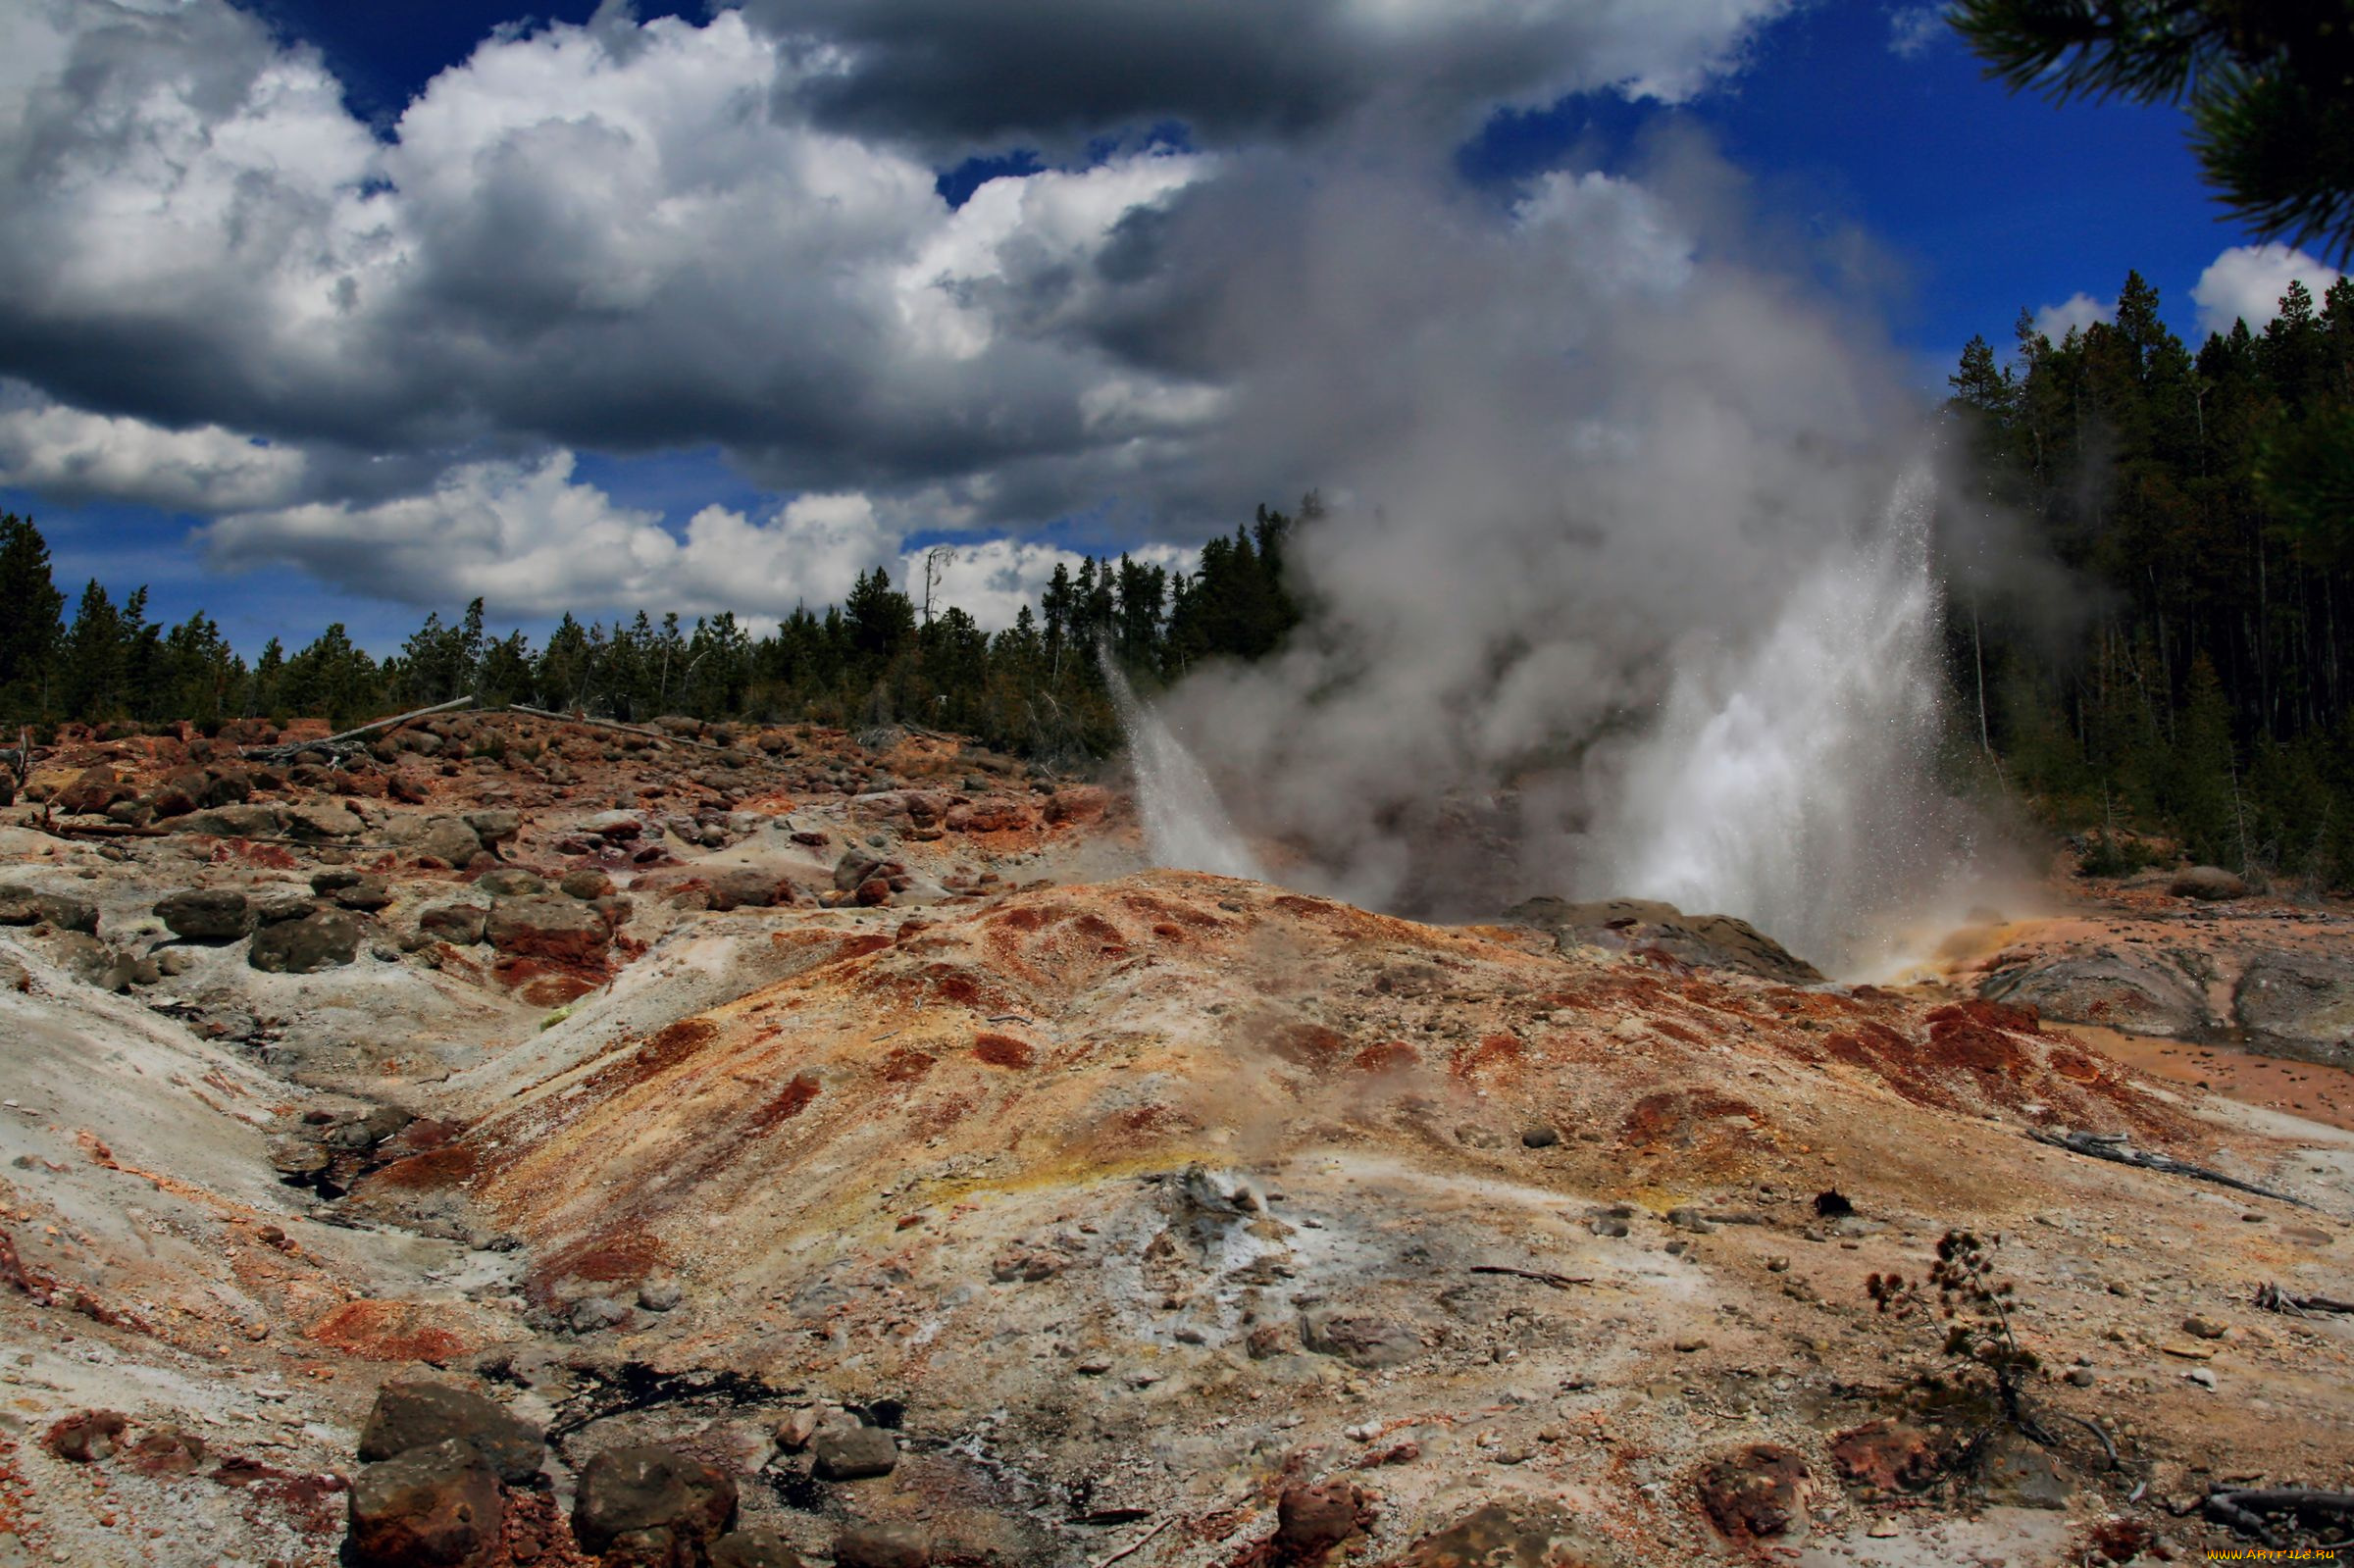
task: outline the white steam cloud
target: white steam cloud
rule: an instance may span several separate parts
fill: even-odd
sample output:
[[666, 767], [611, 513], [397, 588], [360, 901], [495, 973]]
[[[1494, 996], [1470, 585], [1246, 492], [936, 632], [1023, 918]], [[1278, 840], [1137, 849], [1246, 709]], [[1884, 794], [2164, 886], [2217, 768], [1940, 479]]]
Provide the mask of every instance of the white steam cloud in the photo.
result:
[[1332, 514], [1299, 534], [1292, 563], [1310, 617], [1283, 654], [1258, 666], [1199, 671], [1168, 698], [1169, 718], [1203, 750], [1245, 830], [1281, 840], [1307, 869], [1293, 875], [1359, 903], [1428, 914], [1483, 915], [1535, 892], [1646, 895], [1748, 917], [1817, 962], [1850, 966], [1866, 957], [1876, 926], [1957, 873], [1964, 839], [1930, 779], [1938, 611], [1926, 561], [1928, 430], [1869, 320], [1789, 280], [1788, 235], [1753, 236], [1730, 175], [1707, 152], [1672, 148], [1643, 182], [1594, 177], [1546, 180], [1499, 227], [1427, 187], [1267, 184], [1292, 198], [1291, 221], [1230, 205], [1253, 184], [1239, 176], [1178, 203], [1164, 244], [1244, 232], [1281, 265], [1248, 263], [1207, 329], [1257, 345], [1265, 363], [1247, 380], [1251, 436], [1321, 476]]

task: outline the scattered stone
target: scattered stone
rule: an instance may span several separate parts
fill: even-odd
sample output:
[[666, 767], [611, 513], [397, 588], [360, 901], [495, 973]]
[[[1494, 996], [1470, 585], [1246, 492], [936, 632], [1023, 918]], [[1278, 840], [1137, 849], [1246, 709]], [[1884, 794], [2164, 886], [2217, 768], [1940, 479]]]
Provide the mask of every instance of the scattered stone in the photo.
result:
[[647, 1281], [639, 1290], [637, 1298], [640, 1308], [653, 1312], [668, 1312], [676, 1309], [684, 1300], [683, 1289], [674, 1281]]
[[496, 1472], [474, 1444], [457, 1438], [405, 1451], [394, 1458], [361, 1467], [351, 1487], [346, 1560], [357, 1568], [418, 1568], [422, 1565], [466, 1565], [478, 1561], [493, 1547], [502, 1530], [503, 1504]]
[[1383, 1318], [1329, 1309], [1313, 1309], [1302, 1315], [1302, 1340], [1311, 1352], [1338, 1357], [1359, 1367], [1378, 1367], [1394, 1365], [1410, 1359], [1424, 1348], [1421, 1339], [1410, 1327]]
[[708, 1553], [709, 1544], [734, 1529], [739, 1500], [734, 1481], [712, 1465], [663, 1446], [632, 1445], [605, 1450], [590, 1458], [581, 1472], [572, 1522], [581, 1548], [595, 1555], [624, 1551], [660, 1561], [692, 1562]]
[[477, 944], [484, 939], [489, 909], [486, 905], [460, 902], [432, 905], [420, 911], [418, 918], [420, 931], [435, 939], [460, 946]]
[[1548, 1125], [1535, 1125], [1524, 1130], [1519, 1137], [1523, 1146], [1530, 1149], [1539, 1149], [1557, 1146], [1561, 1140], [1557, 1130]]
[[903, 1523], [849, 1526], [838, 1533], [834, 1544], [835, 1568], [926, 1568], [932, 1561], [931, 1542], [920, 1526]]
[[2194, 1314], [2184, 1319], [2181, 1325], [2182, 1331], [2202, 1340], [2215, 1340], [2225, 1339], [2230, 1332], [2229, 1327]]
[[1370, 1529], [1377, 1515], [1370, 1495], [1346, 1483], [1335, 1482], [1320, 1486], [1288, 1488], [1279, 1495], [1277, 1528], [1271, 1543], [1275, 1562], [1317, 1565], [1349, 1539]]
[[1881, 1418], [1834, 1436], [1829, 1446], [1833, 1461], [1842, 1479], [1885, 1492], [1919, 1491], [1933, 1483], [1946, 1464], [1946, 1446], [1941, 1438], [1895, 1419]]
[[185, 939], [207, 941], [235, 941], [252, 932], [255, 918], [243, 893], [231, 888], [190, 888], [170, 894], [156, 902], [155, 912], [173, 934]]
[[96, 1409], [83, 1411], [64, 1418], [49, 1429], [46, 1444], [59, 1457], [73, 1463], [91, 1463], [111, 1457], [122, 1446], [128, 1423], [125, 1415], [111, 1410]]
[[506, 1482], [525, 1483], [540, 1471], [545, 1444], [537, 1429], [480, 1392], [452, 1385], [422, 1381], [394, 1381], [381, 1388], [359, 1441], [358, 1456], [363, 1462], [387, 1461], [411, 1450], [454, 1440], [470, 1442]]
[[99, 921], [96, 905], [73, 895], [52, 893], [22, 885], [0, 885], [0, 925], [11, 926], [47, 925], [62, 931], [95, 933]]
[[2045, 1449], [2007, 1427], [1999, 1427], [1984, 1441], [1976, 1469], [1975, 1490], [1989, 1504], [2043, 1510], [2064, 1509], [2072, 1488], [2056, 1460]]
[[1737, 1542], [1777, 1538], [1805, 1528], [1811, 1484], [1808, 1469], [1798, 1454], [1778, 1445], [1760, 1442], [1704, 1465], [1697, 1482], [1701, 1503], [1720, 1533]]
[[[767, 1527], [750, 1527], [732, 1532], [719, 1538], [710, 1547], [709, 1568], [804, 1568], [804, 1560], [779, 1532]], [[838, 1543], [836, 1562], [839, 1568], [844, 1563]]]
[[897, 1442], [892, 1432], [864, 1425], [818, 1432], [810, 1444], [815, 1458], [814, 1473], [819, 1480], [840, 1482], [873, 1478], [890, 1474], [897, 1462]]
[[247, 955], [251, 967], [262, 972], [303, 974], [350, 964], [355, 959], [361, 932], [351, 915], [339, 911], [322, 910], [302, 917], [263, 927], [255, 936]]
[[569, 872], [561, 879], [560, 889], [569, 896], [590, 902], [614, 893], [614, 884], [609, 876], [601, 870], [593, 868], [580, 868]]
[[521, 956], [575, 961], [595, 958], [603, 952], [609, 936], [604, 923], [594, 909], [567, 896], [546, 894], [498, 899], [491, 907], [485, 929], [488, 939], [500, 952]]

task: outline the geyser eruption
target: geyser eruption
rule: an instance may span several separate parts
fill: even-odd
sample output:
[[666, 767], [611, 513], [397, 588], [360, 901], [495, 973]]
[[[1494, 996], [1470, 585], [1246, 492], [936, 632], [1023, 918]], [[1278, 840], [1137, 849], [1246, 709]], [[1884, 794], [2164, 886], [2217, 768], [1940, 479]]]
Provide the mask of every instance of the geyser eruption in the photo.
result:
[[1599, 851], [1579, 878], [1588, 896], [1634, 895], [1739, 915], [1771, 932], [1793, 934], [1838, 961], [1857, 962], [1872, 943], [1872, 917], [1946, 869], [1959, 838], [1924, 784], [1937, 740], [1938, 689], [1934, 664], [1940, 611], [1927, 545], [1934, 487], [1924, 471], [1903, 479], [1874, 537], [1827, 557], [1796, 584], [1762, 639], [1677, 669], [1657, 728], [1626, 749], [1616, 801], [1591, 835]]
[[1098, 658], [1128, 742], [1136, 798], [1145, 829], [1148, 854], [1154, 865], [1263, 881], [1265, 873], [1232, 825], [1207, 775], [1163, 719], [1141, 702], [1106, 647], [1098, 647]]
[[1705, 151], [1674, 145], [1646, 178], [1546, 175], [1500, 218], [1391, 178], [1297, 177], [1280, 165], [1240, 171], [1173, 206], [1151, 254], [1217, 255], [1231, 282], [1212, 298], [1188, 297], [1176, 345], [1205, 343], [1248, 360], [1220, 430], [1230, 468], [1276, 496], [1318, 485], [1327, 513], [1292, 538], [1286, 571], [1307, 618], [1273, 658], [1196, 671], [1161, 702], [1163, 718], [1197, 739], [1239, 824], [1290, 850], [1284, 879], [1359, 904], [1426, 918], [1484, 918], [1532, 893], [1662, 895], [1692, 911], [1741, 914], [1818, 966], [1853, 973], [1896, 927], [1970, 873], [1969, 817], [1941, 795], [1930, 765], [1939, 718], [1936, 594], [1925, 549], [1934, 488], [1919, 476], [1935, 438], [1909, 372], [1852, 301], [1870, 286], [1864, 249], [1815, 250], [1787, 231], [1753, 239], [1734, 176]]

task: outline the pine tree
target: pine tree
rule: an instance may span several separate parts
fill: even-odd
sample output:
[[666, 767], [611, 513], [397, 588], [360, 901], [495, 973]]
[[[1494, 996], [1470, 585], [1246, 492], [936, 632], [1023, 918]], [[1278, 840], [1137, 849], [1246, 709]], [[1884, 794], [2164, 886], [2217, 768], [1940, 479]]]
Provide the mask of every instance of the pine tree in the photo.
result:
[[26, 719], [45, 716], [50, 706], [49, 681], [63, 636], [63, 596], [54, 585], [47, 543], [30, 520], [0, 513], [0, 718]]

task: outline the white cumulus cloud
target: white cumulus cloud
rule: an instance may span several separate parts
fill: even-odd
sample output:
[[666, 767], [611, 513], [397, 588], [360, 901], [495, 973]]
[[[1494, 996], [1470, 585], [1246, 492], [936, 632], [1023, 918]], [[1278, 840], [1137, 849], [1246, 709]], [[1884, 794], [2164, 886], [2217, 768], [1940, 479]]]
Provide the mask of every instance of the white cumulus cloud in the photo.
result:
[[2252, 330], [2261, 331], [2277, 314], [2279, 300], [2292, 280], [2302, 280], [2317, 301], [2340, 275], [2337, 270], [2282, 243], [2228, 248], [2205, 269], [2192, 290], [2202, 333], [2228, 333], [2235, 321], [2245, 320]]
[[2040, 307], [2032, 316], [2034, 329], [2057, 344], [2072, 330], [2079, 330], [2096, 323], [2106, 323], [2114, 320], [2115, 302], [2104, 303], [2079, 290], [2065, 301]]

